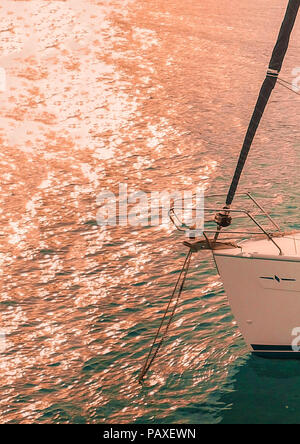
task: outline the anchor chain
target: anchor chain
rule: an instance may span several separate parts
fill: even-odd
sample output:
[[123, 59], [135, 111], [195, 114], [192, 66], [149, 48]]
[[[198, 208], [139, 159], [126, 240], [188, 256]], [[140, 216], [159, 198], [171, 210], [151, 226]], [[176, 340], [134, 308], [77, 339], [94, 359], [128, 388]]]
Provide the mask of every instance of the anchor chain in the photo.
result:
[[[171, 323], [174, 317], [184, 286], [190, 265], [191, 258], [193, 251], [191, 247], [187, 254], [183, 265], [171, 296], [168, 302], [167, 306], [160, 324], [153, 341], [151, 346], [147, 357], [138, 378], [139, 383], [142, 383], [144, 378], [148, 372], [162, 346], [165, 339]], [[173, 308], [168, 319], [167, 317], [171, 304], [175, 299], [175, 301]], [[176, 292], [178, 288], [177, 298], [175, 298]], [[159, 338], [159, 334], [162, 333], [160, 340]]]

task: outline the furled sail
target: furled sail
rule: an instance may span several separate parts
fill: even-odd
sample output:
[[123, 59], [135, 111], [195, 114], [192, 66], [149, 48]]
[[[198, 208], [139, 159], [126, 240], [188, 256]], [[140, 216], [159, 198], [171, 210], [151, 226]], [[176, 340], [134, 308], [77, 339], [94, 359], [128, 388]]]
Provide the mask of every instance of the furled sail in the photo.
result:
[[254, 138], [263, 114], [271, 94], [276, 84], [288, 47], [291, 33], [293, 29], [300, 5], [300, 0], [289, 0], [286, 13], [284, 18], [276, 44], [273, 51], [266, 77], [261, 88], [253, 114], [246, 134], [240, 155], [232, 181], [227, 195], [226, 202], [227, 209], [230, 206], [234, 198], [235, 194], [240, 178], [245, 163]]

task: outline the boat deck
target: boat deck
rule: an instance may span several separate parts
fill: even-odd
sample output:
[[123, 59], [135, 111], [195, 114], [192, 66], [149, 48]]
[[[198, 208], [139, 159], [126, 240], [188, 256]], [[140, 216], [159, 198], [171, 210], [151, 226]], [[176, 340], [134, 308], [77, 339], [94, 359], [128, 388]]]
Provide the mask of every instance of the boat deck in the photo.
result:
[[[282, 236], [272, 238], [278, 246], [278, 248], [269, 238], [257, 239], [254, 238], [237, 242], [237, 248], [228, 248], [224, 250], [214, 250], [215, 255], [237, 256], [241, 257], [258, 258], [266, 257], [270, 258], [275, 257], [282, 260], [300, 260], [300, 232], [294, 232], [292, 233], [287, 233]], [[279, 246], [281, 250], [282, 254], [280, 254]]]

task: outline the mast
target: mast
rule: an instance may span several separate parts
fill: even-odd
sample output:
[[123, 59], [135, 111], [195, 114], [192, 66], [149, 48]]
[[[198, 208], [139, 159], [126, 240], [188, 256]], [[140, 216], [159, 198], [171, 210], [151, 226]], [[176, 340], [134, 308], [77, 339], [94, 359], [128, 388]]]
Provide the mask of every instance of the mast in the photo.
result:
[[289, 0], [285, 16], [282, 24], [276, 44], [274, 48], [265, 79], [262, 85], [257, 101], [244, 141], [233, 178], [227, 195], [225, 211], [216, 215], [215, 221], [217, 222], [219, 231], [223, 227], [230, 225], [231, 221], [228, 210], [233, 200], [248, 154], [265, 109], [278, 78], [289, 44], [291, 33], [293, 29], [300, 5], [300, 0]]

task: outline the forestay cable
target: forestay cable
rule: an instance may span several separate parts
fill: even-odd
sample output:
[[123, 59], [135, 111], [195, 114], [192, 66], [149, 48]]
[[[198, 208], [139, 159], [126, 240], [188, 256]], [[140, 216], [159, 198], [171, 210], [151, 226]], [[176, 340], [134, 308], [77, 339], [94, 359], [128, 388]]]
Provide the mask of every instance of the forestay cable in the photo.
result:
[[226, 199], [226, 206], [229, 207], [233, 201], [240, 178], [249, 152], [254, 138], [266, 106], [277, 81], [288, 47], [291, 34], [293, 29], [300, 5], [300, 0], [289, 0], [286, 12], [279, 34], [276, 44], [273, 51], [266, 77], [261, 88], [253, 114], [245, 137], [243, 145], [233, 178]]

